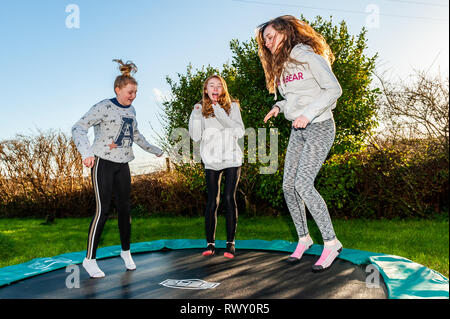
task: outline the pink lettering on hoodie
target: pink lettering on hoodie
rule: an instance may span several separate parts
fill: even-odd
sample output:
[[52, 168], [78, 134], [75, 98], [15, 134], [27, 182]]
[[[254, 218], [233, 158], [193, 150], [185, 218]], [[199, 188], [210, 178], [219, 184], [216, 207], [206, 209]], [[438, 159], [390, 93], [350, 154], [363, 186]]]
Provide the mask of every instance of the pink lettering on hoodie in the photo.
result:
[[303, 73], [301, 72], [296, 73], [298, 74], [290, 74], [285, 76], [283, 80], [283, 83], [285, 83], [294, 81], [299, 80], [303, 80]]

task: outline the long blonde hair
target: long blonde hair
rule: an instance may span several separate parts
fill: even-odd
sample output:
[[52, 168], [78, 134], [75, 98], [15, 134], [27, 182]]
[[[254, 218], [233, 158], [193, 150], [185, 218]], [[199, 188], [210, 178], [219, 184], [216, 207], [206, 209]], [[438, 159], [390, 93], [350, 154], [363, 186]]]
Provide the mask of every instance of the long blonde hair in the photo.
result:
[[226, 82], [221, 76], [217, 75], [212, 75], [207, 78], [204, 83], [203, 88], [202, 96], [202, 100], [197, 103], [202, 105], [202, 113], [205, 118], [214, 117], [214, 111], [212, 107], [212, 101], [207, 93], [207, 86], [209, 81], [214, 78], [220, 80], [223, 90], [222, 94], [218, 97], [218, 102], [223, 109], [224, 109], [229, 116], [231, 108], [231, 102], [239, 103], [239, 101], [235, 99], [230, 96]]
[[[290, 57], [291, 50], [298, 44], [302, 43], [308, 45], [313, 49], [315, 53], [320, 55], [330, 62], [330, 66], [334, 61], [334, 56], [329, 46], [326, 42], [323, 36], [318, 33], [310, 26], [305, 22], [301, 21], [293, 16], [289, 15], [284, 15], [271, 20], [258, 26], [256, 38], [258, 45], [259, 56], [265, 73], [266, 81], [266, 86], [270, 93], [274, 93], [275, 89], [274, 80], [280, 78], [286, 61], [298, 64], [304, 64], [300, 61], [296, 61]], [[284, 41], [279, 45], [281, 46], [276, 55], [273, 55], [265, 45], [264, 36], [264, 31], [268, 26], [272, 26], [275, 30], [284, 36]]]

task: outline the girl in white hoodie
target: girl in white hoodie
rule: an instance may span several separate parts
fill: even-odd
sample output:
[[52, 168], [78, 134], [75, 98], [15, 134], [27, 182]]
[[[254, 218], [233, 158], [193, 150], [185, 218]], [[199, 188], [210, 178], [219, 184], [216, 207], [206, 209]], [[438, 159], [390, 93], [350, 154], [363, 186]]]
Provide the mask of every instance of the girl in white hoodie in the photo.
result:
[[324, 38], [308, 25], [292, 16], [281, 16], [259, 26], [257, 36], [260, 57], [265, 73], [268, 91], [276, 95], [277, 87], [284, 99], [277, 102], [265, 118], [265, 122], [282, 111], [288, 121], [292, 121], [292, 129], [286, 154], [283, 181], [283, 190], [286, 202], [297, 230], [299, 240], [296, 250], [287, 260], [297, 262], [313, 243], [307, 228], [305, 205], [313, 217], [320, 231], [324, 241], [324, 248], [321, 256], [313, 267], [313, 271], [321, 271], [329, 268], [342, 249], [342, 245], [336, 237], [327, 207], [325, 202], [314, 186], [314, 181], [332, 146], [335, 136], [335, 125], [332, 111], [336, 106], [336, 102], [342, 93], [341, 88], [331, 69], [334, 57]]
[[234, 243], [238, 214], [236, 202], [236, 190], [238, 185], [243, 156], [242, 151], [238, 144], [238, 139], [244, 136], [244, 125], [241, 117], [239, 103], [230, 97], [225, 80], [216, 74], [207, 79], [204, 83], [202, 100], [195, 105], [189, 120], [189, 132], [192, 139], [196, 142], [200, 141], [200, 154], [205, 167], [205, 172], [207, 187], [207, 203], [205, 213], [205, 225], [207, 244], [207, 249], [203, 252], [203, 256], [211, 256], [215, 254], [215, 236], [217, 216], [217, 209], [219, 205], [221, 177], [225, 176], [224, 196], [226, 215], [227, 243], [224, 256], [228, 258], [234, 258], [235, 252], [235, 243]]

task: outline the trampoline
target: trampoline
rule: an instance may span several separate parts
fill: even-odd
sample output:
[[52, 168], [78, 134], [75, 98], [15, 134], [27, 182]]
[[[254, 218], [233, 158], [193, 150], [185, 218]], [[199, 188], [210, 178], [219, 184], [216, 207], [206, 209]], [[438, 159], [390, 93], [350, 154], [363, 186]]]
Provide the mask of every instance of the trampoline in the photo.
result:
[[300, 262], [290, 263], [286, 261], [287, 255], [295, 249], [296, 243], [278, 240], [273, 241], [253, 240], [236, 241], [237, 257], [231, 260], [223, 257], [225, 241], [216, 241], [217, 253], [212, 258], [200, 255], [205, 246], [204, 240], [173, 239], [131, 244], [131, 250], [137, 267], [136, 271], [126, 271], [123, 261], [119, 256], [120, 246], [99, 248], [97, 254], [98, 264], [106, 274], [106, 278], [92, 279], [80, 265], [85, 256], [85, 251], [60, 255], [55, 257], [35, 259], [27, 263], [0, 268], [0, 299], [210, 299], [387, 299], [410, 298], [449, 298], [449, 280], [439, 273], [401, 257], [344, 248], [338, 259], [330, 269], [320, 273], [312, 273], [311, 267], [321, 253], [323, 246], [313, 245], [305, 254]]

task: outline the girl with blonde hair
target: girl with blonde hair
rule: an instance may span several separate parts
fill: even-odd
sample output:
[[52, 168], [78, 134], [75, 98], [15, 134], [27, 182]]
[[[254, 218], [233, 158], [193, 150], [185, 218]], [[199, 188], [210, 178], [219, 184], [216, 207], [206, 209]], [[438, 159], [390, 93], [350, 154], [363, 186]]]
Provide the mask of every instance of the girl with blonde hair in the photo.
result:
[[[82, 264], [91, 277], [96, 278], [105, 277], [104, 273], [98, 266], [96, 260], [96, 253], [102, 231], [106, 222], [110, 207], [111, 200], [114, 194], [116, 207], [118, 214], [118, 223], [122, 250], [120, 255], [124, 261], [127, 270], [135, 270], [136, 266], [131, 256], [130, 249], [131, 224], [130, 207], [131, 176], [128, 163], [134, 159], [132, 147], [134, 142], [146, 151], [159, 157], [163, 154], [162, 150], [155, 146], [151, 145], [139, 131], [137, 126], [136, 113], [132, 103], [136, 97], [137, 89], [137, 82], [131, 74], [136, 72], [137, 68], [134, 63], [130, 62], [125, 63], [120, 60], [113, 60], [119, 64], [121, 75], [117, 76], [114, 84], [115, 98], [103, 100], [93, 106], [72, 128], [72, 136], [78, 150], [81, 154], [84, 165], [90, 168], [96, 203], [96, 211], [89, 228], [86, 258]], [[93, 126], [95, 135], [93, 145], [91, 145], [87, 136], [88, 129]]]

